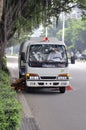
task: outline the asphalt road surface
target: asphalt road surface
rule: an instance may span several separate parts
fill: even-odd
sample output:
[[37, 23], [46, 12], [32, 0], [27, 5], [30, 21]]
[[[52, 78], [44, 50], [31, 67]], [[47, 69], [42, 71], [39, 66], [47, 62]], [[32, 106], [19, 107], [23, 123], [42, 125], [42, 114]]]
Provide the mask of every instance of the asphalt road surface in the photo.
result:
[[[70, 82], [72, 87], [72, 90], [68, 91], [68, 90], [63, 94], [58, 93], [58, 91], [54, 90], [47, 89], [31, 92], [29, 93], [23, 92], [23, 94], [31, 110], [31, 111], [35, 118], [39, 126], [40, 130], [86, 130], [86, 62], [81, 62], [83, 63], [77, 62], [75, 63], [77, 64], [70, 65], [69, 64], [71, 77], [72, 77]], [[8, 65], [11, 71], [11, 74], [12, 78], [18, 78], [18, 69], [17, 58], [10, 58], [9, 57], [7, 66]]]

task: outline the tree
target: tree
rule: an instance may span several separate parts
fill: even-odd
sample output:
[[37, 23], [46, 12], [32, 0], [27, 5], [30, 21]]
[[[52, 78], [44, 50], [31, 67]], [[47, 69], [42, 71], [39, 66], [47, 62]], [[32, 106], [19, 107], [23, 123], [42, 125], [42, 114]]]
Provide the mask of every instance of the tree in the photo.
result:
[[86, 37], [85, 39], [86, 33], [86, 20], [82, 21], [83, 20], [73, 20], [73, 22], [72, 20], [70, 24], [72, 25], [66, 29], [66, 34], [65, 32], [66, 36], [65, 38], [67, 42], [69, 35], [68, 33], [70, 30], [71, 34], [70, 36], [72, 37], [69, 39], [69, 42], [71, 42], [71, 44], [75, 45], [73, 47], [74, 49], [83, 51], [86, 47]]
[[55, 16], [57, 18], [57, 22], [58, 24], [58, 19], [60, 14], [62, 11], [67, 12], [69, 12], [71, 9], [72, 8], [76, 6], [80, 8], [85, 15], [86, 11], [85, 13], [86, 6], [86, 2], [85, 0], [1, 0], [0, 2], [2, 1], [2, 6], [3, 10], [1, 10], [0, 28], [0, 69], [2, 69], [2, 59], [4, 55], [4, 50], [6, 46], [8, 43], [9, 39], [13, 36], [16, 31], [17, 30], [18, 30], [18, 34], [20, 34], [21, 30], [22, 27], [24, 30], [28, 30], [29, 32], [33, 30], [34, 28], [38, 27], [41, 22], [46, 26], [50, 23], [50, 18], [51, 16]]
[[[72, 20], [68, 19], [66, 21], [65, 36], [65, 42], [70, 49], [83, 51], [86, 49], [86, 37], [85, 39], [86, 35], [86, 20], [84, 19], [85, 20], [79, 19], [70, 19]], [[59, 30], [58, 35], [60, 39], [62, 32], [62, 30]]]

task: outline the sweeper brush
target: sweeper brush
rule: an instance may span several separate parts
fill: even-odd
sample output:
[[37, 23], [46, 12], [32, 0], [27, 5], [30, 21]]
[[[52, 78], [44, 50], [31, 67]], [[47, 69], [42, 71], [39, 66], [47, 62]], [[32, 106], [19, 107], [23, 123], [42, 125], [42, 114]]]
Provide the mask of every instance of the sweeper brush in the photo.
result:
[[25, 90], [25, 85], [26, 87], [25, 82], [25, 77], [21, 77], [23, 78], [16, 79], [16, 80], [12, 82], [11, 86], [12, 86], [14, 90], [19, 91]]

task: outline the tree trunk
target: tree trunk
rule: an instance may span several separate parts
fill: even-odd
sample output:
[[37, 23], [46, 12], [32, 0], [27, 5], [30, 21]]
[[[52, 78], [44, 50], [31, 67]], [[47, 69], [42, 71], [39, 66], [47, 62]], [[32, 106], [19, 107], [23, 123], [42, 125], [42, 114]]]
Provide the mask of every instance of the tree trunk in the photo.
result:
[[4, 68], [3, 67], [3, 60], [2, 60], [4, 56], [4, 44], [1, 40], [0, 43], [0, 69]]
[[4, 24], [2, 23], [4, 23], [2, 19], [3, 11], [3, 0], [0, 0], [0, 69], [2, 69], [3, 63], [2, 59], [3, 61], [4, 52], [4, 45], [5, 47], [4, 38]]
[[12, 1], [14, 2], [7, 0], [0, 0], [0, 69], [3, 69], [3, 58], [5, 50], [5, 45], [6, 47], [7, 42], [14, 34], [17, 28], [16, 29], [15, 22], [16, 20], [20, 14], [19, 12], [21, 11], [23, 7], [26, 2], [26, 0], [22, 0], [22, 1], [20, 0], [16, 1], [18, 0]]
[[3, 67], [3, 59], [5, 52], [4, 54], [5, 50], [5, 39], [4, 26], [4, 22], [2, 21], [0, 21], [0, 69], [4, 68]]

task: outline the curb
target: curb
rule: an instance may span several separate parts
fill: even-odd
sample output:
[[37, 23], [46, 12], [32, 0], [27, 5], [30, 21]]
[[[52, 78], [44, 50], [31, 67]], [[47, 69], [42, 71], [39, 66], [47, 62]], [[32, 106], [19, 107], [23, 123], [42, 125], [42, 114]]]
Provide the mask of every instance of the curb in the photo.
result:
[[22, 106], [23, 110], [23, 114], [22, 119], [21, 126], [20, 130], [39, 130], [39, 128], [35, 119], [31, 112], [31, 111], [24, 96], [21, 91], [19, 94], [18, 92], [18, 99]]

